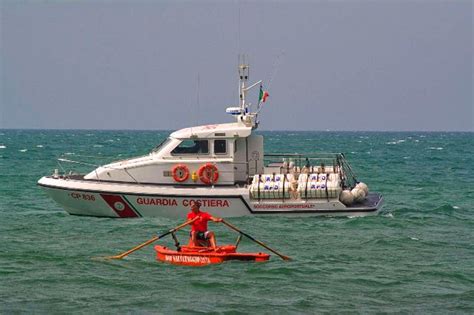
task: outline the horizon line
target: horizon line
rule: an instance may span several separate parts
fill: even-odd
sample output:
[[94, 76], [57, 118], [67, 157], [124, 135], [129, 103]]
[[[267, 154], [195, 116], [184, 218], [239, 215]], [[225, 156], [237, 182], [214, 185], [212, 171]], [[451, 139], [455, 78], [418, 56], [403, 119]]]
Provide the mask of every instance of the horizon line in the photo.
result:
[[[302, 130], [280, 129], [258, 129], [254, 131], [275, 132], [410, 132], [433, 133], [446, 133], [450, 132], [457, 133], [474, 133], [474, 130], [330, 130], [328, 129], [324, 130], [320, 129], [316, 130]], [[41, 131], [130, 131], [165, 132], [172, 132], [180, 129], [108, 129], [74, 128], [0, 128], [0, 130], [12, 130]]]

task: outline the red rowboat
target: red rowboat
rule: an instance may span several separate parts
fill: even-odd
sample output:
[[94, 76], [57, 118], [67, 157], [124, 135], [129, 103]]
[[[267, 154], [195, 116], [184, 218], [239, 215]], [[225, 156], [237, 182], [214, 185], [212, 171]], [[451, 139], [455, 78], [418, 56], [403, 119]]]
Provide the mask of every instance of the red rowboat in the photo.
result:
[[216, 250], [208, 247], [198, 247], [182, 246], [180, 251], [173, 250], [161, 245], [157, 245], [154, 247], [157, 254], [157, 260], [160, 261], [177, 265], [196, 266], [202, 266], [212, 264], [218, 264], [226, 261], [233, 260], [259, 262], [268, 261], [270, 257], [270, 254], [260, 253], [237, 253], [236, 250], [237, 247], [233, 245], [218, 246]]

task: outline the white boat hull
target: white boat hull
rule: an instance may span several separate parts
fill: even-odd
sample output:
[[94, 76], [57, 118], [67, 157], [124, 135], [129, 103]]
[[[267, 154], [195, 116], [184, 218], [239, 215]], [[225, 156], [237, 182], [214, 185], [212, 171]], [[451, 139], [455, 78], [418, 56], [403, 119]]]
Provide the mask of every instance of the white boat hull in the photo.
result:
[[46, 193], [70, 214], [101, 217], [127, 218], [138, 217], [153, 217], [184, 218], [189, 211], [191, 204], [197, 200], [201, 201], [203, 210], [210, 211], [213, 215], [221, 217], [234, 217], [250, 215], [304, 215], [361, 216], [374, 214], [379, 211], [383, 203], [383, 198], [378, 194], [371, 194], [370, 202], [346, 208], [338, 199], [322, 200], [261, 200], [251, 200], [248, 195], [248, 189], [233, 186], [219, 187], [191, 187], [187, 188], [164, 185], [116, 183], [67, 178], [42, 177], [37, 184], [44, 189]]

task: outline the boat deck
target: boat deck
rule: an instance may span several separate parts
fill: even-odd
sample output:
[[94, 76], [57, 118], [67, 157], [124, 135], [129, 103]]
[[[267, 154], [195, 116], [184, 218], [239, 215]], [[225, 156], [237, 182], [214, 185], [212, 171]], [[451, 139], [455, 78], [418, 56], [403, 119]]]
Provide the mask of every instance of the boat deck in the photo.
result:
[[381, 194], [377, 193], [369, 193], [368, 195], [362, 202], [356, 203], [347, 207], [347, 208], [351, 209], [362, 208], [378, 208], [379, 204], [383, 201], [383, 198]]

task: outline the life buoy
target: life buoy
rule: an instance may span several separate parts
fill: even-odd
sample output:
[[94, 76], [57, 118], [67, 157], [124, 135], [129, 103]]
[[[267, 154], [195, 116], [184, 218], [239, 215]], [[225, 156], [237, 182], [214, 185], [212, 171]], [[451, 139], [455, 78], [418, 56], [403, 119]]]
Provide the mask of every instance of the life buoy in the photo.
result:
[[209, 185], [216, 183], [219, 177], [219, 174], [218, 169], [215, 165], [210, 163], [206, 163], [199, 168], [198, 173], [199, 178], [204, 184]]
[[182, 182], [186, 181], [189, 177], [189, 170], [187, 166], [183, 164], [178, 164], [173, 167], [171, 172], [172, 172], [173, 179], [177, 182]]

